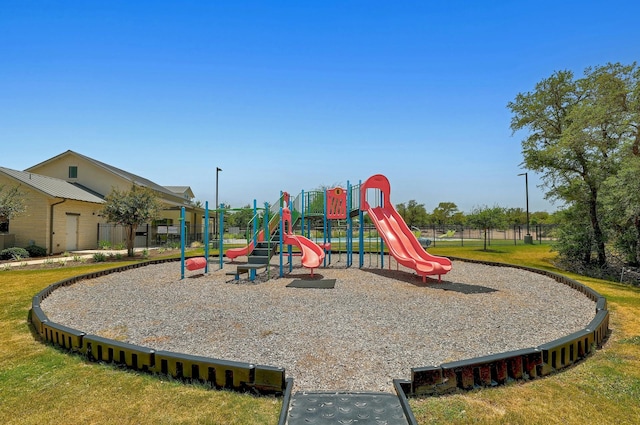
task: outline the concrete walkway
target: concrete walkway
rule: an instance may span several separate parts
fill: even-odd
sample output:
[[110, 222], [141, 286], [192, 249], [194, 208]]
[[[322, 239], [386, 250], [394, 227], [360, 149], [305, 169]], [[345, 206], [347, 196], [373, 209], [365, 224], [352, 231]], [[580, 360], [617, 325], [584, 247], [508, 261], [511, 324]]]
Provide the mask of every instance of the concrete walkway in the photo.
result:
[[[121, 255], [124, 260], [127, 255], [127, 250], [106, 250], [97, 249], [95, 250], [88, 250], [72, 251], [62, 255], [34, 258], [36, 259], [28, 258], [15, 261], [9, 261], [0, 263], [0, 269], [26, 266], [27, 265], [33, 265], [46, 264], [53, 265], [65, 263], [72, 263], [84, 259], [92, 259], [96, 253], [102, 253], [107, 257]], [[133, 252], [143, 252], [146, 248], [135, 248]], [[148, 250], [157, 249], [155, 248], [147, 248]]]

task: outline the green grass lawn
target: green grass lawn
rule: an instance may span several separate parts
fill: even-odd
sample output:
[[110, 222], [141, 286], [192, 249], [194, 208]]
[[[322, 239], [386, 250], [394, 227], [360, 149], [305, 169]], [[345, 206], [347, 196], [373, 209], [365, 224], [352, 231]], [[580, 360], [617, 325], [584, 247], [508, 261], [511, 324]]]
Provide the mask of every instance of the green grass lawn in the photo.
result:
[[[81, 356], [71, 355], [37, 340], [26, 322], [32, 296], [50, 284], [70, 276], [123, 264], [125, 262], [82, 265], [71, 267], [0, 271], [0, 424], [87, 424], [277, 424], [282, 399], [271, 397], [258, 397], [179, 383], [167, 379], [88, 362]], [[569, 274], [608, 298], [613, 333], [605, 346], [585, 361], [558, 374], [529, 382], [438, 397], [411, 399], [410, 403], [419, 424], [442, 423], [564, 424], [599, 423], [635, 424], [640, 416], [640, 296], [640, 289]], [[499, 245], [486, 252], [476, 247], [439, 247], [428, 250], [433, 254], [511, 263], [557, 271], [550, 262], [554, 256], [547, 245]]]

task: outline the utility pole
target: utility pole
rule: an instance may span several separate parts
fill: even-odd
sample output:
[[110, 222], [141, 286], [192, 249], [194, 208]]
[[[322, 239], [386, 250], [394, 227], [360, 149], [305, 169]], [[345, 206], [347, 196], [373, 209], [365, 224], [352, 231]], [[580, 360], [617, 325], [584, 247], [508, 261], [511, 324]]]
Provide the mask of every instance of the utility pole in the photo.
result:
[[524, 244], [533, 244], [533, 240], [530, 231], [529, 205], [528, 186], [528, 172], [518, 174], [518, 176], [525, 176], [525, 181], [526, 203], [526, 234], [524, 238]]

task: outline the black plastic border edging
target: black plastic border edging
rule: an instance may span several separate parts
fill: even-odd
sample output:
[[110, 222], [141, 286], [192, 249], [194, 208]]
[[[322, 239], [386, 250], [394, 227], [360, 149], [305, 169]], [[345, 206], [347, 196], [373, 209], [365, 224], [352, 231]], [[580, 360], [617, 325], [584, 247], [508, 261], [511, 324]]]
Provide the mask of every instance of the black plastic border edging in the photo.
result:
[[515, 380], [525, 380], [539, 376], [545, 376], [570, 366], [590, 355], [595, 347], [600, 347], [609, 334], [609, 314], [606, 299], [592, 289], [563, 275], [543, 270], [521, 266], [451, 257], [455, 260], [501, 267], [511, 267], [547, 276], [580, 292], [596, 303], [595, 315], [586, 328], [534, 348], [519, 350], [446, 363], [439, 366], [419, 367], [412, 368], [411, 395], [439, 395], [459, 389], [469, 390], [478, 387], [487, 387], [499, 385]]
[[[412, 381], [398, 380], [398, 386], [405, 395], [427, 395], [442, 394], [457, 388], [470, 389], [476, 386], [490, 386], [499, 385], [511, 380], [524, 380], [553, 373], [587, 357], [592, 351], [592, 346], [600, 346], [609, 333], [609, 316], [606, 299], [595, 291], [578, 282], [563, 275], [530, 267], [450, 257], [454, 260], [500, 267], [511, 267], [547, 276], [580, 292], [596, 303], [596, 315], [585, 329], [533, 348], [447, 363], [434, 367], [416, 367], [411, 369]], [[92, 358], [92, 350], [82, 343], [85, 338], [101, 344], [101, 349], [114, 350], [118, 349], [121, 361], [131, 367], [142, 370], [157, 371], [160, 366], [155, 363], [155, 351], [145, 347], [120, 343], [91, 335], [50, 321], [40, 307], [40, 303], [56, 289], [76, 283], [80, 281], [149, 265], [176, 262], [179, 258], [147, 261], [76, 276], [54, 283], [41, 291], [32, 298], [32, 307], [27, 316], [42, 339]], [[260, 391], [281, 393], [292, 386], [292, 380], [287, 379], [283, 368], [268, 366], [259, 366], [218, 359], [201, 358], [194, 364], [194, 357], [185, 354], [162, 352], [166, 360], [176, 361], [173, 369], [179, 377], [191, 377], [193, 373], [184, 373], [183, 367], [185, 363], [197, 369], [203, 364], [225, 372], [225, 387], [243, 390], [249, 388]], [[248, 381], [240, 381], [234, 377], [234, 370], [246, 377]], [[118, 361], [111, 353], [108, 361]]]
[[393, 385], [406, 418], [409, 425], [416, 425], [418, 424], [409, 404], [405, 390], [405, 387], [411, 389], [411, 381], [404, 380], [400, 379], [393, 379]]
[[286, 385], [284, 368], [196, 356], [173, 352], [158, 351], [145, 347], [113, 340], [93, 335], [88, 335], [81, 331], [50, 321], [39, 305], [56, 289], [74, 284], [81, 281], [123, 271], [151, 265], [178, 261], [180, 259], [166, 259], [164, 260], [154, 260], [122, 266], [72, 277], [50, 285], [32, 298], [32, 306], [28, 313], [28, 320], [42, 339], [60, 347], [82, 354], [91, 361], [102, 361], [122, 364], [139, 371], [166, 374], [178, 379], [188, 379], [208, 382], [217, 388], [226, 388], [243, 391], [250, 390], [263, 394], [281, 393]]
[[286, 380], [285, 389], [283, 395], [283, 399], [280, 412], [279, 418], [278, 425], [285, 425], [287, 420], [290, 406], [293, 385], [294, 381], [293, 378], [287, 378]]

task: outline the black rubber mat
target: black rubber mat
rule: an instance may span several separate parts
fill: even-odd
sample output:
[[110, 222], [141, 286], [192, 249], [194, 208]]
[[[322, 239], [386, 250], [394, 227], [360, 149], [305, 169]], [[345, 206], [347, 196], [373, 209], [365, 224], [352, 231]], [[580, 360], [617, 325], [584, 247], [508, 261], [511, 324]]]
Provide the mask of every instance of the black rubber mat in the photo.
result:
[[315, 424], [321, 425], [336, 424], [355, 424], [359, 425], [370, 424], [405, 425], [409, 424], [398, 397], [388, 393], [309, 393], [299, 392], [292, 396], [286, 423], [290, 425]]
[[310, 288], [329, 289], [333, 289], [335, 286], [336, 279], [307, 280], [302, 280], [298, 279], [291, 282], [287, 287], [300, 288]]

